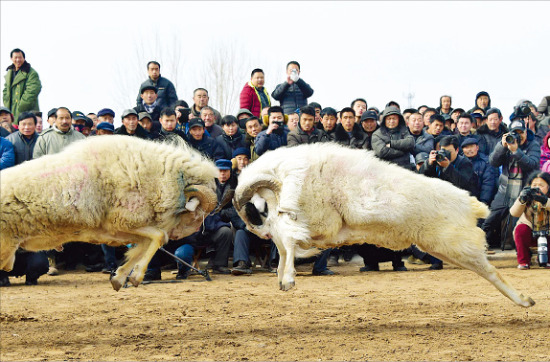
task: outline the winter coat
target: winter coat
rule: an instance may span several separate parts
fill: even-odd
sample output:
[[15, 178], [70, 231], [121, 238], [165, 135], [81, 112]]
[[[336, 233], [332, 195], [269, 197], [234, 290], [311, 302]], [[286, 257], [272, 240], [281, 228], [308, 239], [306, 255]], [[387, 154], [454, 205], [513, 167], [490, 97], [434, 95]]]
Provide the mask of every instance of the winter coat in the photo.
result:
[[38, 133], [35, 132], [30, 139], [28, 139], [18, 131], [17, 132], [10, 134], [6, 139], [10, 141], [13, 145], [15, 154], [15, 166], [29, 160], [33, 159], [33, 153], [36, 142], [39, 136]]
[[255, 116], [259, 118], [261, 113], [261, 110], [266, 107], [270, 107], [271, 103], [269, 95], [265, 87], [261, 90], [265, 95], [268, 101], [268, 104], [261, 104], [261, 98], [259, 94], [259, 90], [250, 83], [252, 82], [247, 82], [249, 83], [245, 84], [240, 94], [240, 109], [247, 109]]
[[413, 152], [413, 156], [415, 156], [419, 153], [424, 152], [429, 154], [433, 150], [435, 149], [435, 142], [434, 138], [431, 134], [427, 133], [425, 129], [422, 129], [421, 134], [417, 136], [411, 133], [411, 134], [415, 140], [415, 144]]
[[0, 136], [2, 137], [6, 137], [10, 135], [11, 133], [3, 127], [1, 125], [0, 127]]
[[3, 100], [4, 106], [11, 110], [14, 117], [14, 124], [18, 124], [18, 120], [19, 114], [28, 111], [39, 111], [38, 97], [42, 88], [38, 73], [31, 67], [29, 63], [25, 61], [15, 76], [15, 67], [13, 64], [8, 67], [5, 77], [5, 83], [3, 91]]
[[[400, 117], [398, 126], [392, 129], [388, 129], [385, 122], [385, 117], [382, 122], [379, 129], [375, 131], [372, 137], [372, 148], [378, 158], [391, 162], [408, 169], [413, 169], [412, 156], [415, 146], [415, 139], [410, 133], [404, 121], [403, 117]], [[386, 147], [389, 143], [390, 147]]]
[[172, 131], [167, 131], [163, 128], [162, 127], [159, 133], [158, 132], [158, 137], [155, 138], [156, 141], [169, 143], [173, 143], [177, 145], [181, 142], [181, 140], [188, 142], [187, 141], [187, 136], [181, 131], [176, 130]]
[[478, 98], [484, 95], [488, 97], [488, 103], [487, 107], [485, 107], [484, 111], [486, 111], [491, 108], [491, 99], [488, 93], [484, 91], [480, 91], [482, 92], [477, 93], [475, 98], [474, 107], [467, 111], [469, 112], [466, 113], [471, 113], [476, 109], [478, 108], [477, 102]]
[[247, 147], [244, 140], [244, 136], [239, 129], [234, 136], [229, 136], [225, 133], [219, 136], [215, 139], [214, 154], [214, 160], [224, 159], [228, 160], [232, 160], [232, 154], [235, 149], [242, 147]]
[[155, 108], [154, 108], [152, 112], [150, 112], [149, 113], [141, 101], [134, 109], [138, 114], [142, 112], [148, 112], [151, 117], [151, 121], [154, 123], [158, 123], [160, 118], [160, 114], [162, 110], [162, 109], [158, 102]]
[[472, 163], [474, 172], [476, 173], [478, 180], [478, 185], [479, 195], [478, 199], [488, 205], [491, 203], [497, 190], [499, 173], [499, 170], [490, 165], [488, 156], [479, 152], [474, 158], [469, 158]]
[[478, 178], [474, 171], [471, 161], [466, 157], [457, 154], [457, 157], [445, 170], [435, 162], [431, 165], [426, 161], [420, 168], [419, 172], [429, 177], [438, 178], [442, 180], [447, 181], [457, 187], [470, 192], [470, 194], [477, 197], [478, 195]]
[[[540, 165], [540, 146], [536, 140], [533, 132], [527, 128], [527, 139], [525, 143], [519, 146], [517, 152], [513, 154], [499, 142], [496, 145], [489, 157], [489, 161], [491, 165], [498, 168], [502, 165], [502, 172], [499, 178], [499, 182], [498, 191], [493, 202], [492, 209], [500, 205], [506, 205], [510, 207], [518, 196], [520, 191], [525, 185], [528, 175], [535, 170], [538, 170]], [[511, 171], [516, 172], [510, 169], [516, 162], [522, 173], [522, 180], [521, 185], [514, 190], [507, 190], [509, 186], [509, 176]]]
[[543, 140], [541, 144], [540, 164], [540, 167], [542, 169], [543, 164], [550, 160], [550, 149], [548, 146], [548, 140], [550, 137], [550, 132], [548, 133], [547, 133]]
[[209, 135], [211, 137], [215, 140], [217, 137], [224, 134], [223, 128], [217, 124], [214, 123], [213, 125], [209, 127], [205, 127], [206, 131]]
[[301, 128], [299, 123], [296, 130], [289, 132], [287, 139], [288, 146], [293, 146], [301, 144], [308, 144], [320, 142], [325, 142], [329, 141], [328, 136], [325, 132], [320, 130], [314, 127], [311, 133], [304, 132]]
[[[149, 78], [141, 84], [140, 89], [147, 85], [154, 85], [157, 89], [157, 97], [160, 110], [159, 112], [166, 107], [173, 107], [175, 103], [178, 99], [177, 95], [176, 90], [172, 82], [165, 78], [161, 76], [155, 81]], [[139, 107], [142, 103], [141, 93], [139, 91], [136, 101], [136, 105]]]
[[503, 135], [508, 132], [507, 126], [503, 123], [501, 123], [497, 131], [491, 131], [486, 124], [481, 126], [476, 132], [479, 138], [479, 151], [489, 156], [494, 149], [497, 144], [501, 141]]
[[337, 124], [334, 131], [332, 141], [345, 146], [356, 149], [369, 149], [369, 138], [367, 134], [362, 131], [362, 127], [357, 124], [354, 124], [351, 134], [351, 138], [341, 124]]
[[284, 82], [278, 85], [272, 93], [272, 97], [280, 102], [281, 107], [283, 108], [284, 114], [289, 114], [294, 112], [298, 109], [308, 104], [307, 99], [313, 95], [314, 91], [301, 77], [297, 82], [290, 84], [288, 82]]
[[255, 150], [255, 146], [256, 138], [251, 136], [247, 133], [245, 133], [245, 143], [250, 151], [251, 156], [249, 162], [252, 162], [258, 159], [259, 157]]
[[43, 131], [39, 136], [34, 147], [33, 156], [33, 160], [44, 155], [57, 153], [73, 142], [85, 139], [87, 138], [81, 133], [75, 130], [71, 127], [68, 132], [63, 132], [54, 125], [53, 126]]
[[143, 139], [147, 139], [147, 140], [151, 139], [151, 137], [150, 133], [139, 124], [138, 123], [136, 130], [134, 134], [129, 134], [127, 131], [125, 126], [123, 125], [115, 130], [114, 134], [121, 135], [134, 136]]
[[[473, 138], [478, 140], [478, 147], [480, 143], [480, 138], [477, 134], [471, 133], [469, 135], [465, 136], [457, 132], [457, 133], [454, 134], [454, 137], [458, 140], [459, 148], [459, 154], [463, 155], [462, 147], [462, 145], [461, 147], [463, 141], [468, 138]], [[481, 150], [481, 145], [480, 148]]]
[[188, 142], [192, 147], [196, 149], [204, 155], [214, 161], [215, 140], [209, 136], [205, 133], [200, 141], [195, 140], [192, 136], [188, 136]]
[[283, 146], [287, 146], [287, 138], [289, 131], [288, 127], [285, 125], [283, 129], [274, 130], [271, 134], [267, 134], [267, 129], [261, 132], [257, 135], [255, 145], [255, 152], [260, 156], [267, 151], [276, 149]]
[[7, 138], [0, 137], [0, 170], [2, 170], [12, 166], [14, 166], [15, 159], [14, 148], [11, 142], [6, 139]]

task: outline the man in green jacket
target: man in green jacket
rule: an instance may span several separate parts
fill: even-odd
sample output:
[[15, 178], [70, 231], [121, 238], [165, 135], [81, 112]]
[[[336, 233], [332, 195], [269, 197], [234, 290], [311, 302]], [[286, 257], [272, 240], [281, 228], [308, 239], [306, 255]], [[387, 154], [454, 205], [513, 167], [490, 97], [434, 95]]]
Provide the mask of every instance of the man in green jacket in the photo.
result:
[[28, 111], [39, 111], [38, 98], [41, 88], [41, 83], [38, 74], [25, 59], [25, 53], [20, 49], [17, 48], [11, 51], [10, 56], [13, 64], [8, 67], [5, 77], [5, 86], [3, 90], [3, 98], [4, 106], [10, 109], [13, 115], [16, 121], [21, 113]]

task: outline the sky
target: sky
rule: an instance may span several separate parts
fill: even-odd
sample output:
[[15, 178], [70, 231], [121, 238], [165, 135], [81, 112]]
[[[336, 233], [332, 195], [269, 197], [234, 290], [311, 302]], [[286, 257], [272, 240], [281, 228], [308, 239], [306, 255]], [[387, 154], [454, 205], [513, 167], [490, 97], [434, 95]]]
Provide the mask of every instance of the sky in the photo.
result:
[[[1, 0], [0, 5], [0, 66], [3, 71], [11, 64], [10, 51], [17, 47], [25, 51], [26, 59], [39, 74], [42, 84], [39, 101], [42, 112], [60, 106], [88, 113], [107, 107], [116, 111], [116, 126], [123, 110], [134, 106], [140, 83], [147, 79], [146, 65], [149, 60], [160, 60], [162, 75], [175, 83], [179, 99], [192, 103], [192, 90], [199, 87], [214, 87], [209, 79], [209, 66], [219, 53], [224, 64], [231, 69], [231, 74], [224, 73], [224, 85], [236, 99], [225, 107], [234, 113], [238, 108], [238, 95], [255, 67], [265, 69], [266, 89], [271, 93], [277, 84], [285, 81], [285, 67], [288, 61], [297, 60], [301, 65], [301, 76], [315, 91], [309, 100], [338, 109], [348, 106], [355, 98], [365, 98], [370, 106], [382, 108], [392, 99], [405, 108], [426, 105], [436, 107], [442, 94], [452, 95], [453, 107], [472, 108], [478, 91], [489, 91], [493, 105], [509, 115], [519, 99], [528, 99], [537, 104], [550, 93], [550, 21], [550, 2], [504, 1], [474, 2], [446, 1], [362, 2], [304, 1], [214, 2], [100, 1], [18, 2]], [[215, 106], [217, 93], [212, 89], [210, 104]]]

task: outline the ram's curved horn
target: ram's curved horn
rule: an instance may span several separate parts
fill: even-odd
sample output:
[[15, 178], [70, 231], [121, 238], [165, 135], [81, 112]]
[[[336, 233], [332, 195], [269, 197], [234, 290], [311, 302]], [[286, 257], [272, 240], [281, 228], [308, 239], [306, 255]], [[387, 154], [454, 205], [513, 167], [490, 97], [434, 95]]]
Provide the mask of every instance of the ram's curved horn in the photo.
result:
[[282, 186], [280, 182], [272, 178], [266, 179], [259, 179], [251, 184], [247, 187], [237, 187], [234, 199], [234, 206], [237, 211], [241, 209], [252, 197], [257, 190], [261, 188], [266, 188], [270, 189], [275, 192], [279, 192]]
[[215, 192], [211, 189], [205, 186], [199, 185], [191, 185], [184, 188], [184, 193], [186, 197], [187, 202], [193, 197], [197, 197], [200, 202], [200, 207], [207, 215], [216, 207], [217, 203], [217, 197]]

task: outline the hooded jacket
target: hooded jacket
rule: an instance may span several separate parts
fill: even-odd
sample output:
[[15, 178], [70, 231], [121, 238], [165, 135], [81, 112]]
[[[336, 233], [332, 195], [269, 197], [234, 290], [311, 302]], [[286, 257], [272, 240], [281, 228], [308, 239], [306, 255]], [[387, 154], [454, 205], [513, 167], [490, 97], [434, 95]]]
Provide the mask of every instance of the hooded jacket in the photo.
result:
[[39, 136], [38, 133], [35, 132], [30, 139], [28, 139], [18, 131], [9, 135], [7, 138], [13, 145], [15, 154], [15, 165], [18, 165], [26, 161], [33, 159], [33, 153], [36, 142]]
[[13, 64], [8, 67], [5, 77], [5, 83], [3, 91], [3, 100], [4, 106], [11, 110], [14, 117], [14, 124], [18, 123], [19, 114], [28, 111], [39, 111], [38, 97], [41, 91], [41, 82], [38, 73], [31, 67], [29, 63], [25, 61], [15, 75], [15, 67]]
[[491, 109], [491, 99], [489, 95], [486, 91], [482, 91], [478, 93], [477, 93], [475, 98], [474, 107], [467, 111], [469, 112], [466, 113], [471, 113], [477, 108], [481, 108], [477, 105], [477, 101], [479, 97], [483, 96], [487, 96], [488, 98], [488, 103], [487, 107], [483, 108], [484, 111], [487, 111], [490, 107]]
[[501, 141], [503, 135], [508, 132], [507, 126], [503, 123], [501, 123], [496, 131], [489, 130], [488, 126], [485, 124], [477, 129], [476, 133], [479, 137], [479, 151], [489, 156], [494, 149], [497, 144]]
[[[379, 129], [375, 131], [372, 137], [372, 149], [379, 158], [399, 165], [412, 170], [414, 166], [411, 161], [415, 146], [415, 139], [410, 133], [408, 128], [405, 123], [404, 118], [396, 107], [389, 107], [384, 111], [384, 115]], [[399, 122], [396, 128], [390, 129], [386, 127], [386, 118], [394, 113], [399, 116]]]
[[257, 88], [253, 86], [251, 82], [247, 82], [244, 86], [240, 94], [240, 109], [247, 109], [255, 116], [259, 118], [263, 108], [271, 106], [271, 101], [268, 93], [265, 87], [261, 90], [267, 99], [268, 104], [262, 104], [261, 99], [259, 92]]

